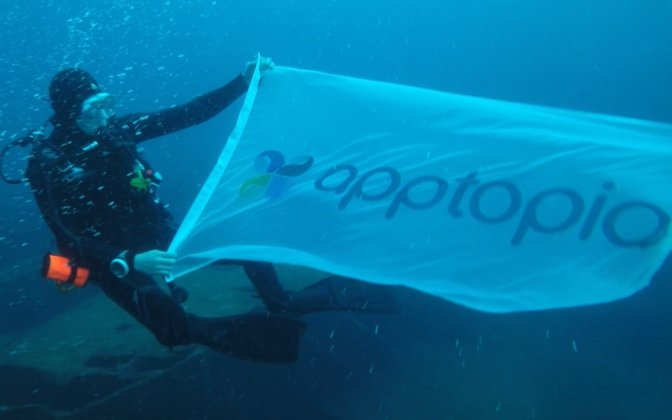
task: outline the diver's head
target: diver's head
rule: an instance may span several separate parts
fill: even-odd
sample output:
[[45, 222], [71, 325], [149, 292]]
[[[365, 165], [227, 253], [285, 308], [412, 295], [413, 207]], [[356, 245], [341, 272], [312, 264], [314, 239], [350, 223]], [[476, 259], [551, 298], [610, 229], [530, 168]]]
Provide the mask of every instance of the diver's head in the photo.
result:
[[109, 119], [113, 114], [112, 109], [114, 101], [111, 95], [102, 91], [96, 80], [86, 71], [79, 69], [67, 69], [57, 73], [53, 78], [49, 87], [50, 102], [54, 111], [53, 122], [65, 125], [75, 125], [87, 134], [94, 134], [98, 128], [106, 126]]

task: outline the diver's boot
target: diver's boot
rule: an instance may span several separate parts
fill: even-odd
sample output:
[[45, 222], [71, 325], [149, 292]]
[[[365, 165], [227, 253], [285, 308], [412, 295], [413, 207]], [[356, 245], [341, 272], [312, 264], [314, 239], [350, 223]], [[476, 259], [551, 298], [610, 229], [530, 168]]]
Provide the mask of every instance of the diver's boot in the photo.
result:
[[246, 314], [234, 316], [217, 318], [206, 318], [189, 315], [189, 334], [192, 342], [203, 345], [232, 356], [244, 359], [274, 363], [290, 363], [297, 360], [301, 338], [305, 329], [305, 324], [298, 320], [282, 316], [262, 314]]
[[297, 292], [289, 292], [285, 308], [287, 312], [300, 314], [323, 311], [352, 311], [382, 313], [401, 313], [401, 308], [391, 287], [372, 284], [337, 276], [330, 276]]

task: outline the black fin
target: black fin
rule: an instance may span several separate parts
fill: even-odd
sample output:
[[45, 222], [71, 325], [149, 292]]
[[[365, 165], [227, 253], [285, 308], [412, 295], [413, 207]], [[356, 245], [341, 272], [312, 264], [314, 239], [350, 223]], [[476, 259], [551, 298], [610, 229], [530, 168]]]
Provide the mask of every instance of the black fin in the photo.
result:
[[290, 293], [286, 309], [288, 312], [303, 313], [326, 311], [350, 311], [384, 313], [401, 313], [401, 308], [391, 287], [387, 286], [372, 284], [337, 276], [330, 276], [297, 292]]
[[291, 363], [298, 359], [300, 342], [306, 327], [304, 323], [298, 320], [288, 317], [269, 314], [246, 314], [220, 318], [205, 318], [191, 317], [190, 330], [193, 341], [238, 358], [273, 363]]

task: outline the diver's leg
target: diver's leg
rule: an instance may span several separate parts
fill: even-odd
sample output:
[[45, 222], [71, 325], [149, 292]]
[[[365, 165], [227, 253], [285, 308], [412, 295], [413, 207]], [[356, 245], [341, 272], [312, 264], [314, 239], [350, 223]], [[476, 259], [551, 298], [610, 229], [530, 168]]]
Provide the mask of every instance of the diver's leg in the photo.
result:
[[107, 296], [144, 326], [150, 330], [161, 344], [169, 347], [191, 343], [189, 333], [189, 322], [188, 317], [183, 308], [168, 295], [161, 290], [151, 278], [139, 273], [134, 273], [123, 279], [109, 277], [102, 283], [101, 288]]
[[400, 306], [391, 287], [371, 284], [340, 276], [330, 276], [314, 284], [296, 292], [288, 292], [283, 289], [280, 283], [276, 272], [272, 264], [263, 262], [230, 260], [219, 262], [223, 264], [238, 264], [242, 265], [246, 274], [256, 289], [259, 296], [270, 312], [283, 312], [295, 314], [302, 314], [323, 311], [353, 311], [387, 313], [400, 313]]
[[274, 266], [270, 263], [244, 260], [218, 260], [213, 264], [224, 265], [238, 265], [242, 267], [246, 275], [255, 288], [259, 297], [270, 312], [284, 312], [289, 310], [289, 294], [282, 287], [280, 283]]
[[252, 314], [215, 318], [205, 318], [186, 313], [181, 306], [159, 288], [153, 280], [147, 276], [135, 272], [132, 279], [109, 279], [103, 283], [102, 288], [106, 295], [152, 332], [160, 343], [169, 347], [194, 343], [204, 345], [216, 350], [239, 358], [276, 363], [286, 363], [295, 361], [298, 357], [298, 351], [305, 324], [297, 320], [284, 317], [261, 314]]
[[275, 269], [271, 263], [245, 261], [242, 262], [245, 273], [254, 286], [259, 296], [262, 300], [267, 308], [272, 312], [281, 312], [290, 310], [289, 303], [289, 295], [282, 287], [280, 283]]

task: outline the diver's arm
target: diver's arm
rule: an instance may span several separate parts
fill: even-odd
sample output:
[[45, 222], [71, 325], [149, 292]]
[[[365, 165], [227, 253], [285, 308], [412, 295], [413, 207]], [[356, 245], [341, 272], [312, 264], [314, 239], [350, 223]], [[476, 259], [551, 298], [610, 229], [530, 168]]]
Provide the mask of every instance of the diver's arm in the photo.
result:
[[213, 117], [222, 111], [246, 92], [248, 86], [242, 73], [226, 85], [220, 88], [200, 96], [185, 104], [154, 113], [129, 115], [120, 118], [121, 126], [127, 129], [137, 143], [145, 140], [164, 135], [199, 124]]

